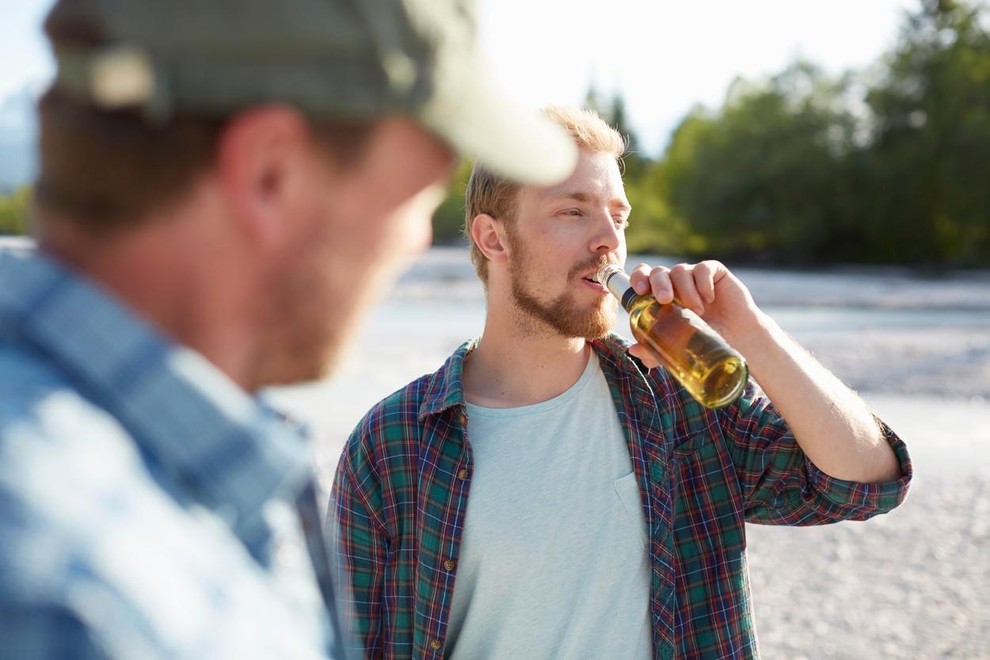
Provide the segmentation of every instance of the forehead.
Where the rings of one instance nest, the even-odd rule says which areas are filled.
[[[550,187],[530,187],[522,189],[537,203],[562,197],[586,196],[609,202],[616,201],[626,202],[620,170],[616,159],[608,153],[581,150],[575,170],[565,181]]]

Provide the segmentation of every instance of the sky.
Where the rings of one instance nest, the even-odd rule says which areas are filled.
[[[591,83],[603,94],[619,93],[624,97],[630,118],[645,151],[655,154],[662,149],[675,125],[697,103],[717,108],[734,77],[754,79],[778,73],[799,56],[816,63],[833,74],[870,65],[894,45],[903,14],[919,5],[917,0],[692,0],[480,0],[481,39],[495,74],[505,88],[531,106],[553,103],[580,104]],[[41,89],[52,74],[53,66],[40,26],[52,0],[0,0],[0,100],[26,87]]]

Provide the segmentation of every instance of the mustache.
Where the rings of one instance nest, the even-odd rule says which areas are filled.
[[[615,262],[616,260],[606,255],[600,255],[584,261],[573,267],[569,272],[568,279],[583,277],[585,273],[593,269],[596,271],[606,264]]]

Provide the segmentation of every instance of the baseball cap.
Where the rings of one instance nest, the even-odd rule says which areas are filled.
[[[314,119],[357,119],[402,114],[413,117],[463,157],[475,159],[491,171],[522,183],[548,185],[567,178],[576,163],[577,148],[565,131],[538,112],[514,101],[499,88],[477,43],[475,6],[471,0],[58,0],[45,22],[59,67],[54,84],[68,94],[106,110],[139,110],[151,121],[164,122],[174,116],[224,116],[250,106],[269,103],[289,103]]]

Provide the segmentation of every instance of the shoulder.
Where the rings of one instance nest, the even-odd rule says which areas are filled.
[[[0,480],[8,484],[14,482],[32,485],[39,483],[31,479],[46,477],[48,485],[71,483],[86,476],[88,467],[98,468],[101,473],[116,466],[115,457],[125,456],[128,463],[138,458],[129,435],[115,417],[81,393],[59,367],[28,350],[16,349],[0,341]]]
[[[666,392],[676,388],[675,384],[670,375],[663,368],[648,369],[637,359],[629,354],[628,350],[631,345],[631,341],[613,333],[591,342],[599,360],[606,378],[611,383],[623,383],[629,386],[633,383],[651,390]]]
[[[675,438],[685,437],[720,423],[714,411],[705,408],[693,399],[684,387],[680,385],[668,371],[662,367],[648,369],[638,360],[627,353],[631,342],[621,337],[613,334],[593,342],[605,377],[617,406],[624,407],[626,411],[636,410],[640,420],[649,428],[655,428],[657,433]]]
[[[93,455],[103,448],[101,440],[126,435],[119,423],[111,414],[88,399],[70,380],[61,368],[36,353],[0,342],[0,451],[5,454],[0,470],[6,471],[7,461],[24,460],[27,455],[39,460],[41,456],[34,452],[49,453],[53,457],[59,456],[61,451],[74,448]],[[64,445],[55,451],[57,445]]]
[[[0,407],[0,413],[15,407],[22,407],[25,401],[43,396],[46,392],[67,386],[66,375],[50,361],[27,345],[17,342],[4,340],[2,325],[0,327]]]
[[[354,497],[376,498],[385,484],[403,481],[399,477],[415,469],[419,441],[422,431],[420,413],[428,388],[430,376],[423,376],[394,392],[377,403],[363,416],[347,440],[337,463],[334,481],[334,496],[340,504]],[[373,511],[381,507],[368,506]]]
[[[379,436],[389,429],[398,426],[405,428],[416,425],[418,418],[429,388],[432,374],[420,377],[385,397],[370,408],[360,420],[352,434],[352,438],[356,436]]]
[[[48,654],[48,641],[31,635],[39,630],[79,642],[79,657],[86,657],[82,651],[92,606],[101,606],[106,612],[110,602],[118,602],[106,574],[120,564],[109,553],[96,551],[101,542],[120,537],[122,515],[128,508],[135,467],[142,469],[140,456],[117,421],[48,372],[19,369],[16,378],[8,379],[11,361],[0,358],[0,483],[0,611],[13,630],[3,626],[0,635],[15,645],[25,642],[41,656]]]
[[[465,343],[452,354],[437,371],[419,377],[378,402],[362,417],[351,436],[351,442],[365,438],[381,438],[385,440],[394,435],[396,429],[408,432],[420,426],[426,419],[464,402],[461,378],[464,358],[472,347],[471,343]]]
[[[349,437],[340,460],[339,469],[359,476],[369,470],[379,475],[407,467],[420,454],[427,435],[446,419],[449,411],[460,408],[463,398],[461,378],[464,357],[471,348],[471,343],[466,343],[451,355],[439,369],[416,379],[378,402],[361,418]],[[440,440],[457,431],[454,424],[448,424],[436,439]]]
[[[46,581],[51,576],[63,576],[74,560],[59,551],[86,546],[82,541],[99,535],[121,501],[119,493],[130,485],[130,476],[144,471],[142,459],[129,435],[111,414],[84,398],[57,369],[25,351],[14,351],[0,342],[0,547],[4,547],[3,571],[13,570],[26,580]]]

